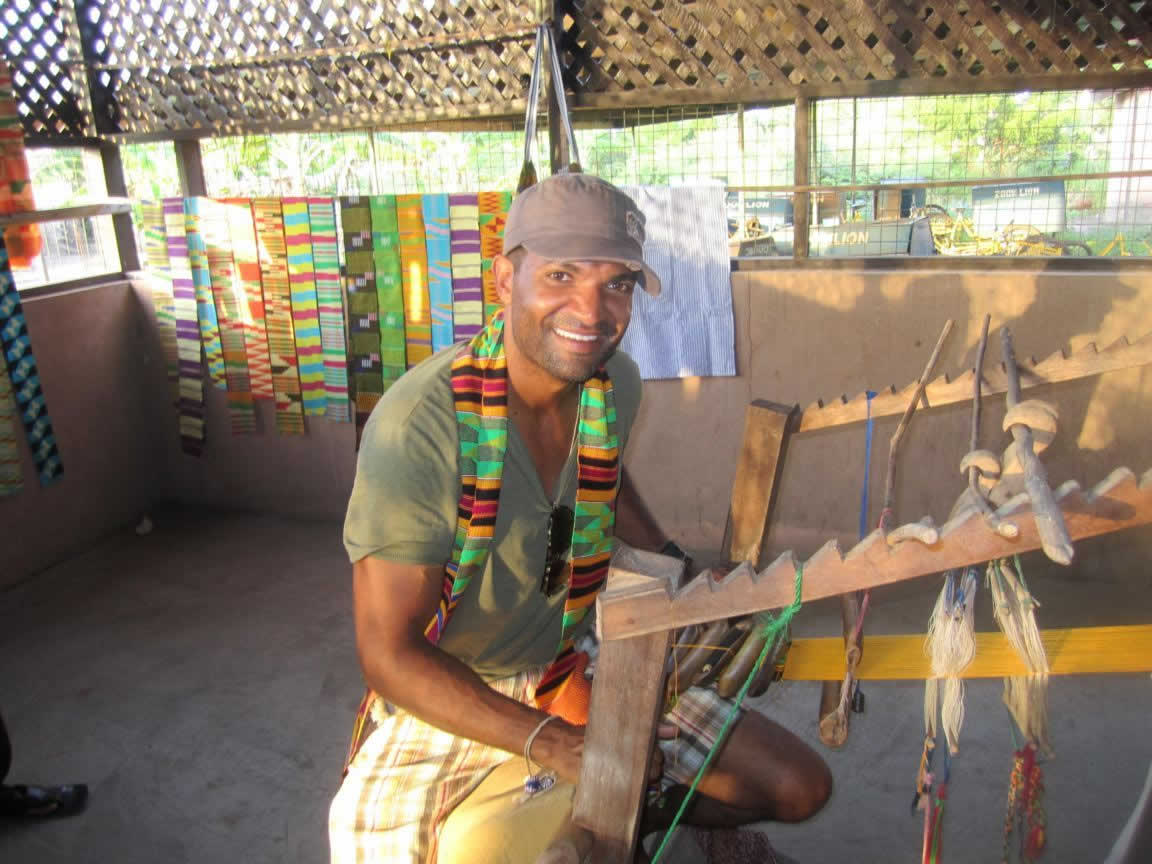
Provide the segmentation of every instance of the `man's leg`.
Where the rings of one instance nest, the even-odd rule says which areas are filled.
[[[11,743],[1,714],[0,716],[0,818],[36,818],[72,815],[82,810],[86,802],[88,790],[86,784],[77,784],[47,787],[3,784],[11,764]]]

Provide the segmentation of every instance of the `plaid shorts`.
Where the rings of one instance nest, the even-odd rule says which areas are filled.
[[[434,864],[439,828],[455,807],[476,789],[493,768],[514,757],[508,752],[443,732],[402,711],[387,715],[376,711],[376,727],[361,745],[329,810],[329,834],[332,864]],[[663,785],[690,784],[716,740],[732,705],[710,689],[692,688],[682,694],[676,706],[662,720],[679,727],[678,737],[660,743],[665,759]],[[498,692],[520,701],[529,702],[541,670],[488,683]]]

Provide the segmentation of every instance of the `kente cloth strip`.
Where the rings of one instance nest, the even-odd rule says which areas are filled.
[[[200,226],[205,245],[213,297],[220,329],[227,388],[227,398],[231,430],[234,435],[252,434],[256,431],[254,403],[249,376],[244,327],[241,310],[244,299],[243,288],[234,264],[228,223],[224,204],[206,198],[200,200]]]
[[[291,306],[291,292],[287,266],[287,252],[285,243],[280,199],[253,199],[252,205],[258,242],[258,253],[263,288],[273,386],[275,397],[277,430],[282,434],[292,435],[305,433]]]
[[[234,265],[241,292],[238,296],[244,322],[245,349],[247,358],[249,378],[253,397],[273,400],[275,396],[272,377],[263,289],[252,208],[250,199],[226,199],[221,202],[225,209],[233,253]]]
[[[195,289],[188,255],[183,197],[163,198],[165,226],[170,268],[172,279],[176,323],[179,370],[179,428],[183,453],[196,456],[201,456],[205,439],[204,400],[202,373],[202,349],[198,321]]]
[[[218,320],[213,298],[205,243],[201,231],[201,208],[204,199],[196,197],[184,198],[185,227],[189,261],[195,291],[198,323],[211,382],[220,389],[226,389],[226,382],[223,353]]]
[[[407,370],[404,325],[404,302],[395,195],[383,195],[370,197],[372,228],[372,246],[379,317],[381,370],[384,391]]]
[[[364,424],[384,391],[381,366],[379,317],[372,249],[372,228],[370,204],[368,198],[346,197],[341,199],[341,216],[345,249],[345,287],[348,300],[350,385],[353,392],[357,441]]]
[[[507,220],[507,215],[513,196],[512,192],[480,192],[478,196],[478,220],[479,224],[484,314],[485,321],[489,319],[501,305],[497,294],[492,266],[494,257],[502,253],[504,228]]]
[[[165,362],[166,373],[171,389],[173,405],[179,402],[179,366],[173,293],[162,201],[143,201],[141,205],[142,217],[142,231],[146,268],[148,272],[155,315]]]
[[[41,486],[48,486],[64,472],[39,378],[38,370],[20,299],[9,266],[6,246],[0,232],[0,352],[5,360],[17,409],[23,424],[28,445],[32,454]]]
[[[338,422],[350,421],[347,361],[345,343],[344,311],[333,200],[329,198],[308,198],[308,212],[312,235],[312,247],[323,358],[324,389],[326,400],[326,418]]]
[[[306,197],[282,198],[282,207],[290,287],[291,307],[304,415],[321,416],[326,414],[323,349],[319,317],[312,248],[311,228]]]
[[[448,196],[444,194],[423,195],[422,205],[427,254],[432,349],[435,353],[453,343],[453,310],[450,221]]]
[[[469,340],[478,334],[484,326],[480,237],[478,222],[478,200],[475,194],[454,194],[449,196],[451,241],[451,266],[453,285],[453,307],[454,341]]]
[[[23,130],[17,107],[10,70],[0,58],[0,215],[36,209],[24,145]],[[40,228],[37,224],[10,225],[4,231],[11,269],[29,268],[42,251],[43,240]]]
[[[23,482],[20,458],[20,453],[16,430],[16,410],[11,387],[11,382],[5,365],[4,369],[0,369],[0,497],[15,494],[23,488]]]
[[[409,368],[428,358],[432,354],[430,304],[427,275],[428,265],[422,209],[422,196],[418,194],[397,195],[396,203],[403,290],[407,361]]]

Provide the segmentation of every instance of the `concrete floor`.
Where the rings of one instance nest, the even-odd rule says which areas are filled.
[[[52,823],[0,827],[0,862],[32,862],[324,862],[327,858],[325,819],[361,690],[352,644],[350,580],[337,525],[254,515],[212,515],[182,512],[160,515],[154,533],[141,539],[128,531],[0,595],[0,699],[15,749],[10,782],[89,782],[90,808],[80,817]],[[1152,752],[1152,688],[1146,676],[1053,680],[1050,708],[1057,758],[1046,766],[1049,864],[1101,861],[1140,791]],[[918,861],[921,822],[907,813],[921,740],[922,685],[873,683],[866,686],[867,712],[854,717],[851,742],[844,752],[826,754],[837,782],[834,797],[822,815],[801,826],[765,826],[778,850],[802,863]],[[954,761],[944,847],[946,864],[1000,861],[1003,804],[1012,746],[997,681],[970,683],[961,755]],[[1029,581],[1044,603],[1043,627],[1152,621],[1148,570],[1096,579],[1040,573]],[[872,632],[922,632],[938,585],[935,579],[885,590],[873,597]],[[774,686],[757,706],[814,743],[819,686],[808,682]],[[806,607],[796,621],[797,635],[829,635],[839,629],[836,605],[825,602]],[[674,859],[683,864],[693,859],[680,842]],[[992,627],[985,607],[978,627]]]

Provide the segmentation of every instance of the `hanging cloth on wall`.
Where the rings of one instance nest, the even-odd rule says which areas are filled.
[[[394,194],[370,197],[372,225],[372,246],[379,317],[381,370],[385,392],[406,370],[406,350],[404,326],[404,305],[399,246],[399,235],[396,210],[396,199]]]
[[[407,361],[409,369],[432,354],[430,302],[427,275],[428,266],[422,205],[422,196],[418,194],[397,195],[396,203],[403,290]]]
[[[205,439],[202,349],[197,313],[195,287],[193,283],[187,244],[184,199],[179,197],[163,198],[165,226],[170,269],[172,279],[179,365],[179,425],[182,451],[190,455],[201,456]]]
[[[451,241],[451,263],[453,286],[454,341],[470,340],[480,332],[484,324],[480,238],[478,220],[479,216],[477,194],[453,194],[449,196]]]
[[[10,70],[0,58],[0,215],[36,209],[24,147],[23,130],[15,98]],[[8,251],[10,269],[27,269],[42,250],[43,242],[39,226],[35,224],[7,226],[2,232]]]
[[[493,258],[502,253],[504,228],[513,195],[509,192],[480,192],[478,196],[478,216],[480,239],[484,320],[489,320],[501,304],[496,292],[494,274],[492,270]]]
[[[323,416],[327,409],[324,381],[323,345],[320,326],[307,199],[300,197],[282,198],[282,206],[294,334],[302,399],[303,414],[313,416]]]
[[[16,410],[10,380],[5,367],[0,373],[0,497],[15,494],[23,488],[23,482],[19,448],[16,430]]]
[[[235,269],[242,292],[239,299],[244,326],[245,344],[249,377],[253,397],[273,400],[275,396],[272,378],[265,307],[253,216],[250,199],[225,199],[221,202],[224,207],[228,223]]]
[[[333,200],[329,198],[308,198],[308,206],[320,328],[323,352],[324,386],[326,401],[326,418],[338,422],[350,421],[347,361],[345,345],[344,309],[341,286],[337,238]]]
[[[369,199],[360,197],[341,198],[341,215],[345,249],[346,273],[345,285],[349,312],[349,360],[350,382],[353,392],[357,438],[383,391],[380,355],[380,336],[373,256],[371,247],[372,229]]]
[[[291,304],[291,289],[289,280],[281,203],[279,199],[262,198],[251,200],[258,243],[257,247],[264,298],[272,378],[275,397],[277,430],[283,435],[305,434]]]
[[[223,353],[218,321],[213,298],[205,243],[201,231],[201,208],[204,199],[196,197],[184,198],[185,228],[189,262],[196,297],[197,317],[210,380],[218,389],[226,389],[226,382]]]
[[[219,325],[227,387],[227,397],[231,430],[234,435],[254,434],[255,430],[255,413],[249,373],[241,306],[243,299],[243,289],[234,265],[229,229],[224,207],[220,202],[205,198],[200,201],[200,227],[205,246],[213,297]]]
[[[429,298],[431,315],[432,350],[436,352],[453,343],[453,309],[449,196],[445,194],[429,194],[422,197],[422,205],[428,265]]]
[[[160,201],[143,201],[141,205],[142,231],[146,268],[148,272],[154,311],[156,317],[167,377],[170,383],[173,405],[179,400],[179,365],[177,349],[174,303],[165,229],[163,206]]]

